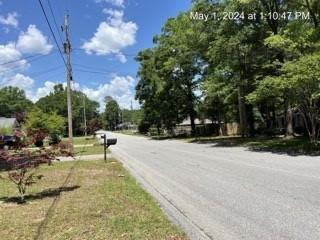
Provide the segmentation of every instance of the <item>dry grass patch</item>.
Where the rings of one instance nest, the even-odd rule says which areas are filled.
[[[115,162],[106,164],[102,161],[83,161],[77,162],[56,163],[51,167],[42,167],[40,171],[45,175],[44,179],[38,184],[31,187],[29,192],[28,203],[24,205],[18,205],[8,200],[16,195],[16,189],[8,182],[2,181],[0,187],[0,231],[1,239],[82,239],[181,239],[186,239],[185,234],[171,224],[162,212],[155,201],[145,192],[119,163]]]

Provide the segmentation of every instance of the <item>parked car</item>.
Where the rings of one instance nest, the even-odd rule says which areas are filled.
[[[17,141],[16,137],[14,136],[4,135],[0,135],[0,149],[4,149],[5,148],[9,149],[15,146],[15,145]]]

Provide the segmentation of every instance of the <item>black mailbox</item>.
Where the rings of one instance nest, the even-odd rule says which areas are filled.
[[[116,145],[117,143],[117,139],[115,138],[113,139],[107,139],[106,145],[108,146],[108,147],[112,145]]]
[[[109,148],[109,146],[114,145],[118,144],[117,143],[117,139],[116,138],[110,139],[112,138],[108,139],[106,138],[106,134],[104,134],[104,135],[100,137],[103,139],[104,139],[104,144],[103,142],[104,148],[104,158],[106,162],[107,160],[107,148]]]

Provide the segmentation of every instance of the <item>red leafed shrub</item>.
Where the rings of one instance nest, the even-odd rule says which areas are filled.
[[[24,198],[26,193],[27,187],[33,184],[38,180],[42,178],[42,175],[37,174],[37,170],[40,165],[45,164],[50,165],[53,160],[54,160],[57,153],[51,150],[40,150],[35,152],[25,151],[10,153],[7,151],[0,151],[0,171],[7,171],[8,175],[8,179],[12,182],[17,186],[21,203],[25,202]]]
[[[71,157],[73,156],[72,145],[71,143],[67,142],[61,142],[57,144],[52,146],[52,151],[53,151],[58,154],[60,155],[58,156],[64,156],[68,157],[71,156]]]

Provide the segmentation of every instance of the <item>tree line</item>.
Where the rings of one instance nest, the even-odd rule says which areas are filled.
[[[41,135],[36,137],[40,139],[44,138],[43,133],[51,135],[54,139],[58,135],[63,136],[67,136],[68,131],[67,116],[67,103],[66,105],[67,93],[65,87],[61,84],[56,84],[52,92],[46,96],[41,98],[34,103],[27,98],[24,91],[16,87],[10,86],[0,89],[0,117],[15,117],[28,131],[32,135]],[[105,97],[105,103],[104,112],[99,112],[99,103],[90,99],[82,91],[72,91],[72,98],[73,128],[75,135],[79,136],[84,135],[85,129],[90,136],[96,131],[100,129],[115,130],[120,123],[125,122],[131,122],[137,124],[140,122],[140,110],[135,110],[121,109],[116,100],[109,96]],[[85,118],[87,127],[85,128]]]
[[[154,36],[153,47],[141,51],[136,58],[140,65],[138,73],[139,81],[136,87],[136,98],[140,101],[144,114],[143,122],[148,125],[166,129],[172,131],[174,127],[184,119],[190,118],[192,132],[194,136],[196,129],[195,118],[208,118],[217,123],[220,129],[219,133],[223,134],[222,123],[238,122],[240,127],[240,134],[244,137],[254,136],[258,130],[266,132],[276,129],[278,116],[283,116],[285,128],[284,132],[287,137],[293,136],[297,130],[293,128],[293,115],[298,113],[303,117],[305,133],[309,136],[311,142],[317,144],[320,131],[320,41],[320,0],[220,0],[193,0],[191,10],[180,13],[177,17],[168,19],[164,25],[160,34]],[[247,15],[253,13],[278,13],[297,12],[305,13],[309,19],[260,17],[259,14],[255,20],[243,18],[225,20],[217,18],[212,18],[208,21],[195,20],[190,18],[190,13],[209,13],[238,12]]]

